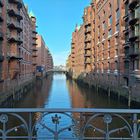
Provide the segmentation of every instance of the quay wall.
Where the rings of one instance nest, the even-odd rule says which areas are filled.
[[[22,80],[18,80],[20,81],[16,80],[18,79],[14,80],[10,81],[12,80],[7,81],[9,80],[2,82],[4,83],[0,83],[0,106],[5,107],[10,107],[12,103],[18,101],[23,98],[24,98],[24,95],[32,88],[35,83],[36,78],[34,77],[30,78],[32,77]]]
[[[107,75],[99,74],[88,73],[88,74],[83,73],[78,76],[73,76],[75,75],[67,71],[67,76],[70,77],[74,80],[78,82],[78,83],[82,83],[89,86],[94,88],[98,91],[103,91],[102,93],[112,97],[115,97],[115,99],[122,99],[128,103],[128,106],[131,106],[131,103],[136,103],[134,102],[140,103],[140,82],[135,82],[133,86],[131,87],[124,86],[123,79],[124,78],[120,76],[120,79],[117,79],[113,76],[115,75],[110,75],[110,77],[108,81],[107,79]]]

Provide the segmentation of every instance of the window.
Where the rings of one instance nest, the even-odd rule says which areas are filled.
[[[98,26],[98,35],[100,35],[100,26]]]
[[[109,27],[112,23],[112,16],[109,16]]]
[[[104,43],[102,43],[102,51],[104,51]]]
[[[120,23],[116,24],[116,32],[119,32],[119,24]]]
[[[102,74],[104,71],[104,63],[102,63]]]
[[[110,62],[108,62],[108,69],[110,72]]]
[[[110,40],[108,40],[108,48],[110,48]]]
[[[2,13],[2,8],[0,8],[0,13]]]
[[[112,29],[109,29],[108,34],[108,36],[111,36],[112,34]]]
[[[117,35],[115,38],[115,44],[118,45],[119,43],[119,39]]]
[[[106,27],[105,20],[102,24],[103,33],[105,31]]]
[[[105,33],[103,33],[103,41],[105,38]]]
[[[100,42],[100,36],[98,36],[98,42]]]
[[[105,18],[105,10],[103,10],[103,15]]]
[[[129,10],[129,4],[125,4],[125,15],[127,15]]]
[[[138,23],[135,27],[135,35],[138,36],[139,34],[139,25]]]
[[[140,63],[139,65],[139,60],[135,60],[134,63],[134,70],[138,70],[140,67],[139,68]]]
[[[118,54],[118,49],[116,49],[115,51],[115,55],[117,58]]]
[[[115,70],[118,70],[118,63],[119,62],[115,61]]]
[[[108,59],[110,59],[110,51],[108,51]]]
[[[129,69],[129,62],[127,61],[125,61],[125,66],[124,64],[125,68],[125,69]]]
[[[110,2],[109,4],[109,10],[111,14],[112,12],[112,6]]]
[[[120,12],[119,7],[116,11],[116,21],[118,21],[120,17]]]
[[[104,51],[102,55],[102,60],[104,60]]]
[[[119,8],[120,2],[120,0],[117,0],[117,8]]]

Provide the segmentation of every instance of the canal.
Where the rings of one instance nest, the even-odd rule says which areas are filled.
[[[74,81],[70,79],[67,79],[65,74],[59,74],[55,73],[57,74],[50,75],[42,80],[40,79],[36,80],[35,86],[32,89],[32,90],[27,93],[24,98],[17,102],[12,104],[12,107],[17,108],[47,108],[45,109],[52,108],[125,108],[123,109],[128,108],[126,103],[120,101],[115,97],[111,99],[105,94],[101,92],[102,93],[97,93],[94,89],[80,84],[78,84]],[[41,137],[47,136],[49,140],[54,140],[54,135],[56,135],[57,124],[63,131],[63,128],[73,124],[71,117],[75,119],[79,119],[79,114],[71,113],[66,114],[58,113],[57,114],[57,115],[53,113],[49,114],[49,113],[44,115],[38,112],[32,114],[33,118],[33,122],[35,123],[35,136],[36,134],[38,140],[42,140],[46,139]],[[73,128],[69,128],[62,132],[59,136],[72,138],[77,138],[77,135],[79,135],[79,128],[81,127],[71,127]],[[14,119],[16,118],[11,118],[11,120],[8,127],[13,128],[11,127],[17,126],[19,122]],[[103,121],[100,117],[98,120],[97,118],[97,124],[102,127],[104,127]],[[58,117],[60,121],[60,124],[53,121],[53,117],[55,120],[55,117]],[[119,125],[118,128],[121,124],[120,121],[116,119],[114,126]],[[55,130],[53,134],[48,131],[48,129],[45,129],[48,125],[51,130]],[[18,135],[23,135],[23,130],[18,130]],[[25,113],[23,113],[23,117],[28,121],[28,118]],[[124,132],[126,131],[122,132],[123,136],[128,134]],[[13,134],[11,135],[16,135],[17,129]],[[91,132],[88,132],[87,135],[90,136]],[[98,136],[98,133],[95,135]],[[42,117],[39,116],[44,116]]]
[[[117,100],[119,99],[115,98],[110,99],[106,94],[102,93],[98,93],[92,88],[90,88],[86,86],[77,84],[76,82],[70,79],[67,79],[65,74],[59,74],[55,73],[57,74],[50,75],[42,80],[38,79],[33,89],[27,93],[25,97],[20,101],[12,105],[14,106],[11,107],[18,108],[128,108],[126,103],[124,102],[119,101]]]

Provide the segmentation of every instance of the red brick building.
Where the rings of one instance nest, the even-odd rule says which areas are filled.
[[[139,82],[140,78],[140,72],[139,74],[140,69],[139,50],[140,43],[139,38],[140,40],[140,19],[138,15],[140,9],[139,4],[140,6],[140,1],[136,0],[93,0],[90,6],[84,9],[83,23],[85,30],[83,34],[84,38],[84,58],[80,60],[82,61],[84,60],[85,75],[84,73],[85,81],[92,85],[106,89],[110,95],[110,91],[112,91],[118,95],[124,96],[128,98],[132,97],[132,100],[140,101],[140,98],[136,98],[139,96],[140,97],[139,91],[140,86]],[[82,38],[77,35],[79,31],[75,31],[72,37],[74,41],[72,41],[72,47],[70,56],[68,60],[67,64],[71,64],[73,65],[68,65],[69,69],[75,69],[73,68],[79,69],[80,65],[74,61],[78,60],[79,51],[76,51],[75,47],[73,47],[80,39],[82,42]],[[73,71],[73,75],[77,74],[77,71]],[[83,49],[81,45],[81,49]],[[132,95],[131,97],[130,92]]]
[[[47,70],[48,71],[50,70],[53,69],[53,59],[51,54],[48,48],[48,46],[47,48],[44,40],[42,36],[38,34],[37,37],[37,72],[42,72],[42,74],[40,75],[45,76]],[[42,68],[42,71],[38,70],[41,68]],[[38,73],[39,75],[38,76],[41,74],[39,73]]]
[[[22,0],[0,0],[0,103],[4,101],[7,98],[15,98],[15,93],[20,93],[24,92],[24,88],[27,86],[31,85],[36,76],[37,54],[37,47],[36,49],[37,43],[36,21],[36,18],[32,12],[28,13],[28,8],[24,4]],[[48,55],[47,56],[48,51],[43,51],[43,55],[42,53],[43,58],[41,58],[41,64],[46,65],[47,65],[47,58],[50,63],[49,67],[51,67],[53,62],[52,60],[52,56]],[[44,45],[45,48],[45,43],[40,42]]]

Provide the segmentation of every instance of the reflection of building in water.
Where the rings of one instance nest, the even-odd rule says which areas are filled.
[[[47,103],[48,98],[50,94],[50,91],[52,87],[53,75],[49,75],[46,79],[41,80],[37,80],[35,88],[34,87],[35,94],[36,98],[35,96],[36,103],[36,107],[43,107],[45,103]]]
[[[83,91],[85,90],[79,88],[79,87],[76,82],[69,79],[67,81],[67,85],[71,99],[73,109],[74,108],[87,108],[91,107],[89,108],[93,107],[92,98],[90,98],[90,95],[85,92],[87,91]]]

